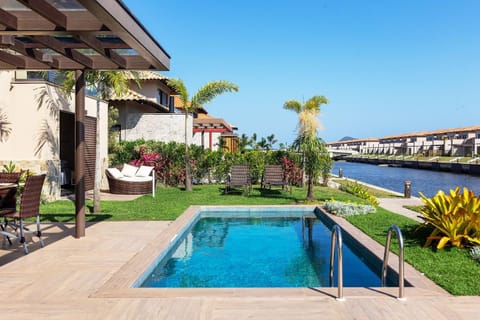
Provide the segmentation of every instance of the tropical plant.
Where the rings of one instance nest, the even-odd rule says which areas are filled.
[[[192,191],[192,180],[190,162],[187,125],[188,121],[188,114],[197,112],[202,106],[210,102],[217,96],[226,92],[238,91],[238,86],[230,82],[223,80],[209,82],[198,90],[190,99],[189,94],[185,85],[181,79],[168,79],[168,85],[172,87],[178,95],[182,103],[185,116],[184,128],[185,132],[185,191]]]
[[[365,205],[354,203],[349,203],[338,201],[332,200],[325,201],[325,202],[322,206],[325,210],[335,215],[342,217],[349,217],[349,216],[366,214],[375,213],[377,208],[371,205]]]
[[[461,194],[459,186],[454,190],[450,190],[449,194],[445,194],[442,190],[439,190],[436,195],[431,198],[427,198],[424,194],[420,192],[421,198],[425,205],[420,210],[425,221],[424,225],[428,225],[433,226],[434,230],[427,238],[425,246],[429,246],[434,241],[438,241],[437,249],[441,249],[448,243],[457,247],[462,247],[468,244],[480,245],[480,196],[476,197],[473,191],[464,188]]]
[[[320,124],[317,118],[320,112],[321,105],[328,103],[328,99],[323,96],[314,96],[303,104],[295,100],[290,100],[284,103],[283,108],[289,110],[296,112],[298,115],[298,136],[293,145],[295,149],[302,152],[304,156],[304,166],[308,181],[307,188],[307,199],[313,201],[314,199],[313,189],[314,181],[318,178],[319,174],[322,170],[322,160],[321,162],[322,153],[326,152],[326,148],[322,139],[317,137],[317,132],[320,127]]]
[[[355,181],[356,182],[348,182],[342,185],[341,185],[340,189],[343,191],[347,192],[367,201],[371,204],[376,206],[380,205],[377,199],[369,193],[366,187],[359,183]]]

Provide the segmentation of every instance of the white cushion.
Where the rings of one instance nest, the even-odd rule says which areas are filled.
[[[152,177],[151,176],[143,177],[139,177],[136,176],[132,177],[121,177],[119,180],[131,182],[139,182],[152,181]]]
[[[124,176],[117,168],[107,168],[107,170],[113,178],[118,179]]]
[[[135,175],[137,177],[146,177],[150,174],[154,167],[152,166],[143,166],[142,164],[138,170]]]
[[[125,177],[134,177],[138,169],[138,167],[132,165],[126,164],[124,164],[124,165],[121,172]]]

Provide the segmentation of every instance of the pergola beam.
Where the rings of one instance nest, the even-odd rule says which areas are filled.
[[[20,3],[34,11],[44,18],[52,23],[57,26],[55,29],[63,30],[67,30],[67,19],[65,15],[50,4],[44,0],[16,0]]]
[[[16,30],[18,25],[18,22],[17,17],[4,10],[0,8],[0,24],[4,25],[5,26],[9,29]]]
[[[34,36],[30,38],[36,42],[38,42],[53,50],[61,55],[78,63],[89,69],[94,69],[93,61],[88,57],[80,53],[74,49],[64,47],[62,42],[58,40],[53,37],[47,36]]]
[[[96,38],[97,37],[86,35],[80,35],[76,38],[87,45],[103,56],[109,58],[113,62],[123,69],[127,69],[127,61],[122,57],[112,50],[108,48],[105,48],[101,41]]]

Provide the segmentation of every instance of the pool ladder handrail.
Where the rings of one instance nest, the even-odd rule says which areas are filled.
[[[342,259],[343,243],[341,229],[338,225],[334,225],[332,229],[331,241],[330,264],[330,287],[333,287],[334,265],[334,257],[335,245],[337,248],[337,277],[338,293],[338,297],[335,299],[339,301],[344,301],[343,294],[343,257]]]
[[[393,231],[397,234],[399,249],[399,265],[398,269],[399,285],[399,293],[398,300],[405,300],[404,293],[404,246],[403,237],[400,228],[396,225],[391,225],[388,230],[385,248],[384,255],[382,271],[382,287],[385,287],[386,283],[387,272],[388,266],[388,260],[390,249],[390,245]]]

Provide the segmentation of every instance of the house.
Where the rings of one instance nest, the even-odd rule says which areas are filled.
[[[138,74],[140,86],[132,79],[128,93],[121,96],[112,97],[109,101],[110,106],[117,108],[119,112],[118,124],[113,129],[118,131],[118,140],[133,141],[139,139],[185,143],[185,119],[181,100],[167,84],[168,78],[158,73],[150,71],[143,71]],[[226,149],[230,151],[236,151],[238,138],[234,132],[237,128],[228,123],[224,119],[212,118],[204,108],[200,108],[196,113],[187,117],[187,132],[193,133],[187,137],[187,143],[199,145],[212,150],[217,150],[220,143],[220,138],[224,140]]]
[[[118,139],[121,141],[134,141],[142,138],[146,140],[154,140],[168,142],[172,141],[182,143],[185,141],[184,126],[185,120],[183,115],[176,112],[175,107],[174,90],[167,85],[168,78],[156,72],[150,71],[137,72],[139,85],[133,77],[130,81],[130,88],[127,93],[121,96],[114,96],[110,98],[109,105],[118,109],[119,113],[118,124],[112,129],[118,131]],[[191,124],[192,120],[191,116],[187,125],[191,132]]]
[[[359,139],[327,143],[327,147],[338,150],[352,150],[367,154],[407,155],[412,155],[421,154],[427,156],[472,156],[480,154],[480,126],[471,126],[469,127],[443,129],[386,136],[381,138]]]
[[[72,173],[75,169],[74,149],[75,122],[73,94],[67,95],[53,81],[53,72],[43,73],[32,71],[0,71],[0,167],[12,161],[18,169],[29,170],[35,173],[45,172],[47,176],[44,188],[44,196],[51,200],[60,198],[62,185],[74,185]],[[86,115],[85,156],[86,187],[92,190],[94,181],[96,133],[98,124],[99,132],[99,155],[104,168],[107,164],[107,135],[108,131],[107,118],[107,104],[91,96],[87,96],[85,102]]]

